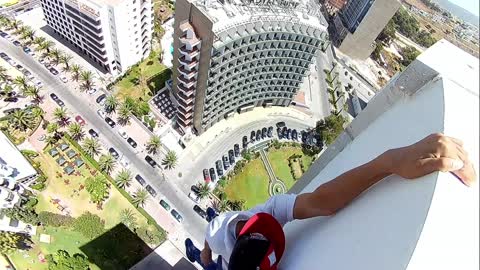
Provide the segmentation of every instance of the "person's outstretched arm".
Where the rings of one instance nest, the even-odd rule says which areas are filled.
[[[410,146],[389,150],[367,163],[351,170],[320,186],[314,192],[297,195],[293,212],[294,219],[304,219],[319,216],[328,216],[334,214],[354,200],[361,193],[391,174],[395,174],[407,179],[414,179],[436,171],[449,171],[455,174],[462,182],[468,186],[472,185],[476,178],[475,172],[462,145],[461,141],[439,134],[433,134]]]

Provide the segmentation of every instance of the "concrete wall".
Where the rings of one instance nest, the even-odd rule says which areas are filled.
[[[348,33],[347,35],[339,47],[340,51],[355,59],[364,59],[368,58],[375,48],[374,41],[401,5],[398,0],[376,0],[373,4],[363,20],[354,33]]]

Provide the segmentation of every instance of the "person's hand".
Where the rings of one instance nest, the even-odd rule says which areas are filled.
[[[207,246],[205,246],[202,250],[200,254],[200,258],[202,262],[202,264],[206,266],[212,263],[212,254],[210,248]]]
[[[472,164],[469,159],[467,153],[463,148],[463,144],[460,140],[437,133],[429,136],[412,145],[405,147],[389,150],[385,154],[390,172],[407,179],[412,179],[420,177],[436,171],[451,172],[467,186],[472,186],[476,180],[476,174]]]

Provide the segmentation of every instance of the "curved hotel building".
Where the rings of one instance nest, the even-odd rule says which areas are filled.
[[[228,1],[218,0],[177,0],[174,28],[173,91],[178,103],[177,123],[184,130],[191,130],[195,133],[202,133],[217,122],[234,114],[250,110],[257,106],[288,106],[299,88],[318,50],[325,50],[329,43],[327,24],[320,12],[320,4],[312,0],[232,0]]]

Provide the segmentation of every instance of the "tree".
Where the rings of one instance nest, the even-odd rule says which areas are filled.
[[[48,124],[46,130],[47,130],[47,134],[54,135],[52,136],[58,139],[60,136],[59,132],[60,126],[59,127],[58,123],[53,122]]]
[[[31,114],[25,110],[15,110],[9,117],[9,123],[16,129],[21,130],[19,131],[24,131],[32,127],[33,121],[34,120]]]
[[[98,163],[101,170],[107,173],[108,175],[113,170],[116,164],[116,162],[114,158],[111,154],[107,154],[109,155],[104,155],[100,156]]]
[[[241,200],[237,200],[233,201],[227,200],[228,204],[228,205],[232,211],[241,211],[243,210],[245,201]]]
[[[117,119],[121,125],[127,125],[130,119],[130,114],[131,112],[129,107],[125,106],[125,104],[122,104],[119,109],[118,112],[118,119]]]
[[[210,190],[207,183],[204,182],[198,185],[197,185],[199,189],[198,196],[201,199],[208,197],[209,193],[210,195]]]
[[[48,269],[51,270],[88,270],[90,269],[89,265],[89,261],[85,255],[77,253],[72,256],[65,250],[57,250],[56,254],[49,254],[46,256],[48,263]]]
[[[39,106],[35,106],[31,109],[31,113],[32,115],[35,119],[39,119],[44,120],[45,111],[40,107]]]
[[[66,109],[62,107],[56,107],[54,110],[53,115],[58,124],[63,127],[67,125],[69,120]]]
[[[51,56],[53,58],[53,62],[56,64],[59,63],[60,59],[60,58],[62,54],[60,50],[56,48],[55,48],[51,51],[51,55],[48,56]]]
[[[81,233],[83,235],[89,239],[92,239],[100,235],[104,232],[104,226],[105,224],[103,220],[97,215],[93,214],[89,212],[84,212],[82,215],[77,218],[76,219],[73,225],[74,230]]]
[[[68,127],[68,131],[73,139],[77,141],[81,140],[84,136],[85,134],[80,124],[76,122],[72,122]]]
[[[132,179],[132,175],[130,171],[126,169],[122,169],[117,175],[115,179],[115,181],[116,185],[120,188],[124,188],[130,186],[131,181]]]
[[[82,82],[81,89],[84,90],[89,90],[94,86],[93,81],[93,76],[92,72],[88,71],[82,71],[80,74],[80,79],[83,83]]]
[[[86,190],[89,192],[91,200],[95,203],[100,203],[107,199],[109,195],[109,186],[107,181],[103,175],[99,174],[98,176],[92,177],[87,178],[85,182]]]
[[[12,219],[20,220],[21,221],[28,224],[37,225],[39,222],[38,215],[32,210],[25,209],[21,207],[15,207],[11,208],[6,208],[1,210],[4,215]]]
[[[81,73],[82,72],[80,66],[76,64],[72,64],[72,65],[70,69],[70,70],[72,74],[72,78],[74,81],[78,81]]]
[[[172,169],[176,167],[178,159],[176,154],[174,151],[170,150],[162,161],[162,165],[163,165],[168,169]]]
[[[26,77],[24,76],[19,76],[14,79],[13,83],[20,88],[23,93],[24,93],[28,85],[28,82]]]
[[[101,146],[97,138],[85,138],[83,142],[83,143],[82,147],[85,152],[92,157],[99,154],[101,149]]]
[[[324,119],[317,122],[316,131],[321,137],[325,142],[328,146],[329,145],[334,142],[337,137],[342,133],[344,129],[344,124],[348,121],[344,116],[340,114],[336,115],[332,113],[332,114]]]
[[[136,217],[132,210],[130,209],[123,209],[120,214],[120,222],[122,223],[126,226],[131,229],[135,229],[136,226],[137,228]]]
[[[133,196],[132,204],[136,207],[143,207],[146,202],[148,198],[148,192],[147,190],[143,188],[138,188],[140,189],[137,189]]]
[[[109,113],[115,112],[116,109],[118,105],[119,104],[117,99],[113,95],[109,95],[108,97],[107,95],[104,106],[106,112]]]
[[[427,48],[433,45],[436,41],[437,40],[433,38],[430,33],[424,30],[422,30],[416,34],[413,40],[422,46]]]
[[[7,73],[7,69],[5,67],[1,66],[0,67],[0,81],[3,82],[7,82],[11,80],[10,76]]]
[[[150,154],[157,154],[159,149],[161,146],[161,140],[159,136],[153,134],[147,143],[146,148],[147,152]]]
[[[394,20],[390,20],[382,31],[377,38],[379,40],[386,43],[386,44],[390,44],[396,37],[395,32],[396,32]]]
[[[376,45],[374,50],[371,55],[373,59],[378,61],[379,59],[380,61],[381,52],[382,52],[384,48],[382,44],[382,43],[377,41],[376,43],[375,41],[375,45]]]
[[[30,235],[17,233],[2,231],[0,231],[0,253],[3,254],[8,254],[18,249],[23,249],[21,250],[30,249],[32,242],[29,236]]]
[[[411,16],[405,8],[402,7],[398,9],[398,10],[395,14],[392,19],[395,24],[395,28],[401,33],[410,38],[412,38],[419,30],[419,24],[417,20],[412,16]]]
[[[411,46],[406,46],[401,52],[402,58],[403,56],[402,65],[407,66],[413,61],[415,60],[420,53],[418,50]]]
[[[43,42],[39,47],[40,50],[44,52],[44,54],[47,54],[51,52],[49,51],[53,48],[54,44],[52,41],[47,40]]]
[[[40,47],[42,43],[43,43],[47,40],[43,37],[35,37],[33,41],[34,44],[38,47]]]
[[[39,222],[43,225],[48,226],[57,227],[66,226],[70,226],[74,224],[75,218],[72,217],[45,211],[41,211],[38,215]]]
[[[217,210],[220,212],[225,212],[229,210],[230,210],[229,207],[229,201],[225,199],[221,199],[223,200],[218,201],[216,205]]]
[[[65,70],[70,70],[70,66],[69,63],[72,59],[73,57],[69,55],[63,54],[62,54],[59,59],[59,62],[64,65]]]
[[[41,99],[40,94],[40,88],[37,87],[33,85],[27,85],[27,86],[24,92],[24,95],[32,98],[32,101],[36,103],[40,103]]]

